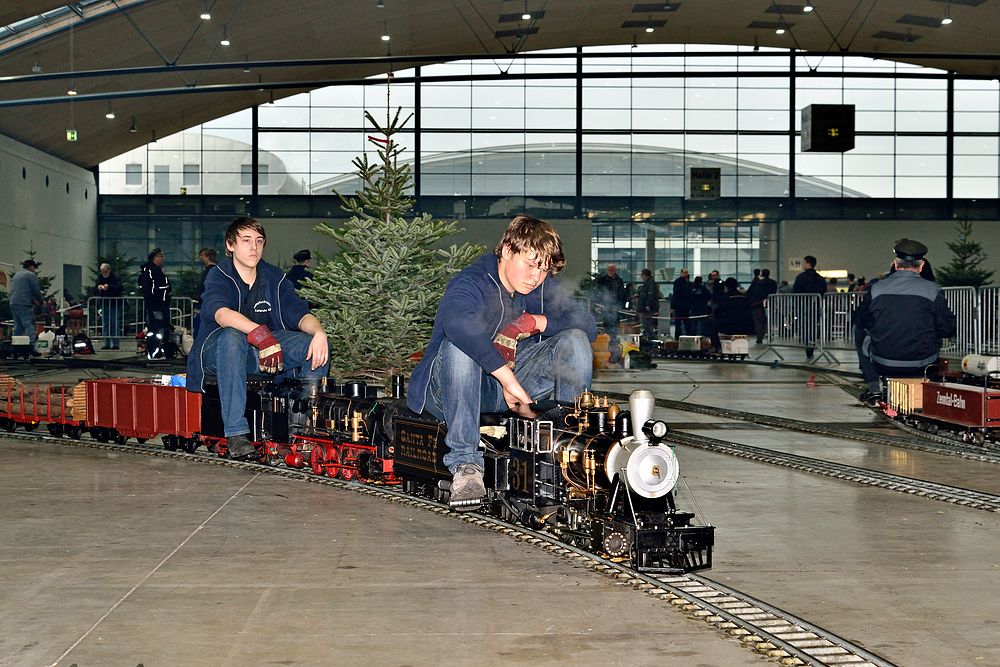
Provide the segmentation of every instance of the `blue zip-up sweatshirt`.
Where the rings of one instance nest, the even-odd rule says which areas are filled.
[[[554,277],[548,277],[530,293],[521,297],[516,292],[513,302],[520,312],[509,312],[510,298],[499,277],[499,258],[490,252],[450,280],[437,310],[431,339],[421,360],[412,373],[407,394],[408,408],[419,413],[424,409],[432,364],[442,343],[446,339],[472,358],[489,374],[504,366],[504,360],[493,344],[493,339],[500,329],[523,312],[546,316],[547,325],[544,333],[520,342],[519,347],[537,344],[543,337],[549,337],[567,329],[581,329],[593,343],[598,334],[595,319],[584,306],[572,298]]]
[[[187,390],[194,392],[204,393],[204,369],[203,352],[207,339],[222,329],[215,319],[216,312],[221,308],[226,307],[238,312],[247,293],[236,271],[232,258],[227,257],[209,270],[205,282],[205,289],[202,295],[201,316],[201,327],[187,360]],[[308,304],[296,294],[291,282],[280,268],[261,260],[257,265],[257,280],[263,280],[266,288],[266,298],[270,306],[270,330],[275,331],[284,329],[299,330],[298,325],[304,315],[310,312]]]

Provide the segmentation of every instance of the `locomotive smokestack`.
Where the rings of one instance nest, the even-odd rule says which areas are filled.
[[[638,441],[644,442],[648,439],[642,432],[642,427],[648,420],[652,419],[655,399],[651,391],[645,390],[635,390],[630,394],[629,401],[634,438]]]

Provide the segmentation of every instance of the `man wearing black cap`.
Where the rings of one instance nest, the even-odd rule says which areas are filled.
[[[955,336],[957,331],[957,319],[948,306],[941,288],[936,284],[921,277],[927,247],[916,241],[903,239],[894,246],[896,271],[874,284],[864,297],[857,313],[857,326],[864,337],[858,357],[869,389],[861,397],[861,401],[873,406],[881,396],[880,376],[891,377],[922,377],[925,367],[937,361],[943,339]]]
[[[301,286],[301,281],[305,279],[313,279],[313,274],[308,269],[311,263],[311,252],[307,248],[294,254],[293,258],[296,262],[286,274],[288,278],[292,283],[295,290],[298,291]]]
[[[161,249],[157,247],[149,253],[147,262],[142,265],[138,280],[138,284],[143,294],[146,313],[147,335],[147,357],[163,356],[172,328],[170,324],[170,306],[172,290],[169,280],[162,270],[164,255]],[[160,341],[152,350],[149,345],[155,341]]]
[[[35,349],[36,331],[33,304],[36,300],[40,304],[44,303],[44,298],[35,272],[37,267],[34,260],[28,259],[23,262],[23,268],[15,274],[11,282],[9,301],[14,323],[13,335],[28,335],[30,340],[30,356],[41,356]]]

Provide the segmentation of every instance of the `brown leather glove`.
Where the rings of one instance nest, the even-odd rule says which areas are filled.
[[[266,325],[260,325],[249,333],[246,340],[250,344],[258,348],[259,352],[259,369],[265,373],[276,373],[283,370],[283,355],[280,344]]]
[[[519,317],[502,329],[496,336],[493,341],[496,348],[503,358],[507,366],[514,370],[517,342],[540,333],[534,317],[527,313],[522,313]]]

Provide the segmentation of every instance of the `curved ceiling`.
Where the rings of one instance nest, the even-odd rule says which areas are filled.
[[[0,79],[0,133],[86,168],[150,141],[152,131],[164,136],[257,104],[341,80],[351,80],[386,72],[387,45],[396,59],[426,57],[426,61],[582,46],[625,44],[730,44],[869,55],[977,76],[997,77],[1000,63],[1000,0],[816,0],[814,10],[806,13],[804,0],[790,4],[769,0],[680,0],[663,4],[605,0],[380,0],[90,0],[69,5],[51,0],[5,0],[0,9]],[[72,125],[80,140],[68,143],[65,131]],[[113,122],[104,118],[110,101],[117,116]],[[232,45],[219,45],[224,30]],[[946,14],[954,20],[949,26],[940,24]],[[380,38],[386,31],[392,37],[388,45]],[[199,18],[208,6],[211,20]],[[67,90],[77,90],[71,106]],[[133,116],[139,132],[129,132]]]

